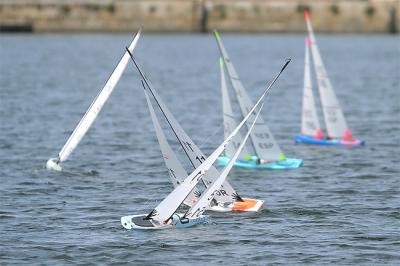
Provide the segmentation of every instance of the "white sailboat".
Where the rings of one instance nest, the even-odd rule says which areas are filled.
[[[206,157],[198,147],[186,133],[177,121],[156,91],[151,86],[145,75],[132,55],[133,61],[145,83],[143,87],[150,92],[180,144],[194,169],[200,165],[206,158]],[[210,208],[215,211],[257,211],[263,208],[263,201],[256,199],[240,197],[233,187],[226,180],[219,189],[215,192],[213,206]],[[183,181],[187,174],[168,143],[162,131],[147,93],[145,93],[151,116],[156,132],[163,158],[169,172],[172,183],[176,186]],[[214,166],[212,165],[200,182],[207,188],[213,183],[220,174]],[[200,195],[200,191],[197,190],[192,192],[188,199],[184,202],[189,206],[194,204]]]
[[[346,121],[338,100],[329,79],[318,48],[311,23],[308,12],[306,10],[304,14],[307,26],[308,36],[305,41],[305,54],[304,77],[303,98],[302,121],[301,134],[295,136],[295,141],[313,144],[328,145],[349,145],[351,146],[364,144],[364,142],[353,137]],[[312,88],[310,69],[310,49],[313,60],[323,115],[326,127],[327,137],[323,136],[323,132],[320,127],[316,110]]]
[[[125,52],[104,86],[100,91],[68,139],[64,145],[59,153],[57,158],[50,158],[46,164],[46,168],[50,170],[62,171],[62,167],[61,163],[67,160],[71,154],[75,149],[89,129],[95,120],[102,108],[105,103],[108,99],[110,95],[113,91],[126,67],[129,60],[129,54]],[[134,50],[139,39],[140,38],[141,30],[139,30],[134,37],[129,47],[130,52]]]
[[[264,97],[289,62],[288,61],[273,81],[263,93],[255,105],[250,109],[248,114],[244,118],[226,139],[209,157],[204,159],[195,169],[195,170],[176,186],[174,190],[149,213],[147,214],[132,215],[121,217],[121,223],[124,228],[129,229],[142,229],[142,230],[171,228],[174,227],[178,228],[189,227],[204,222],[208,220],[208,216],[203,214],[210,204],[224,182],[235,161],[239,155],[243,146],[255,124],[256,119],[250,125],[247,133],[230,161],[220,174],[213,181],[191,207],[190,209],[183,214],[177,212],[178,209],[190,194],[199,182],[206,177],[206,175],[212,168],[213,163],[217,160],[219,156],[236,135],[242,127],[255,112],[257,118],[261,110],[264,103]],[[143,78],[145,91],[148,90],[152,93],[154,93],[149,83],[137,64],[132,55],[132,59]],[[176,170],[176,164],[176,160],[174,164]]]
[[[297,168],[301,166],[303,162],[301,159],[291,158],[287,158],[274,138],[267,125],[261,117],[259,117],[253,130],[250,135],[251,142],[255,155],[251,156],[249,151],[245,151],[234,164],[237,167],[257,169],[284,169]],[[253,105],[251,100],[245,89],[227,52],[217,31],[213,31],[216,38],[222,60],[220,60],[221,85],[223,109],[224,127],[225,135],[229,134],[232,127],[237,124],[236,120],[232,112],[231,105],[225,79],[225,73],[224,69],[226,69],[232,86],[241,110],[243,117]],[[230,143],[231,147],[227,147],[226,153],[217,160],[220,165],[226,165],[232,155],[232,151],[237,142]],[[249,121],[250,124],[255,118],[254,114]],[[240,135],[235,138],[240,139]]]

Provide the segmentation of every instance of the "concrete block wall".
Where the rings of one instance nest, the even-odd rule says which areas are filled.
[[[135,31],[142,25],[146,31],[168,32],[172,31],[183,32],[201,31],[206,32],[216,28],[222,31],[257,32],[303,32],[305,28],[304,24],[303,13],[305,9],[310,11],[315,30],[326,32],[356,32],[360,33],[381,32],[395,32],[400,30],[400,0],[316,0],[312,1],[298,0],[97,0],[0,0],[0,32],[15,29],[30,29],[37,32],[62,32],[125,31],[130,32]]]

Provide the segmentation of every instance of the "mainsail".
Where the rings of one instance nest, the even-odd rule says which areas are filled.
[[[327,75],[326,70],[322,61],[313,31],[310,19],[307,11],[305,11],[304,14],[310,39],[311,51],[312,56],[321,100],[321,104],[327,129],[327,134],[329,138],[338,139],[346,138],[351,138],[351,134],[349,130],[345,119],[339,103],[331,84],[330,80]]]
[[[169,144],[163,132],[158,120],[151,102],[148,95],[145,85],[142,80],[142,86],[143,84],[146,99],[150,113],[153,124],[156,132],[156,134],[162,154],[165,163],[169,173],[171,181],[176,188],[181,182],[182,183],[187,176],[187,173],[177,158],[175,154]],[[186,205],[192,206],[197,200],[200,193],[195,187],[192,192],[188,196],[185,201]]]
[[[105,85],[96,97],[82,118],[77,126],[74,130],[61,150],[58,156],[58,163],[67,160],[70,155],[74,150],[88,130],[94,121],[112,92],[117,84],[122,74],[125,69],[129,59],[129,55],[126,51],[110,76]],[[129,47],[129,51],[133,51],[137,43],[141,33],[141,30],[139,30]]]
[[[222,101],[223,111],[224,133],[225,138],[230,135],[234,128],[236,127],[237,123],[233,113],[229,96],[228,90],[226,84],[225,73],[223,60],[221,57],[219,61],[220,63],[221,85]],[[232,158],[239,145],[244,141],[239,131],[238,133],[229,145],[226,147],[225,154],[227,157]],[[239,158],[243,160],[249,159],[250,155],[245,146],[241,152]]]
[[[266,125],[261,117],[259,117],[250,135],[256,154],[261,160],[265,162],[269,162],[283,160],[286,158],[284,154],[275,140],[267,125]],[[224,60],[224,64],[226,68],[233,88],[240,106],[241,111],[243,116],[250,110],[253,105],[251,100],[243,86],[243,85],[231,61],[227,52],[224,47],[220,37],[217,31],[213,31],[217,41],[221,56]],[[249,119],[249,123],[252,123],[255,118],[255,114]]]
[[[183,129],[159,96],[157,92],[153,89],[151,87],[149,82],[132,55],[131,56],[133,61],[138,70],[148,89],[152,95],[174,133],[186,154],[193,166],[193,168],[197,168],[203,162],[206,160],[206,157],[197,146],[190,138]],[[226,181],[221,187],[215,198],[218,202],[231,203],[237,200],[241,200],[241,199],[231,185]],[[206,187],[213,183],[219,175],[218,170],[212,165],[202,179],[203,182]]]
[[[310,62],[309,49],[310,41],[306,36],[305,41],[305,54],[304,77],[303,100],[302,115],[302,119],[301,130],[302,134],[319,138],[323,137],[322,136],[322,132],[320,128],[320,124],[318,118],[312,88],[312,84],[310,70]]]
[[[193,217],[197,217],[201,215],[206,209],[209,205],[213,198],[215,193],[219,188],[225,180],[228,174],[233,166],[235,162],[242,150],[255,124],[264,104],[264,99],[262,103],[256,114],[256,116],[248,130],[244,138],[239,145],[237,149],[230,159],[228,163],[222,171],[220,175],[214,183],[203,192],[203,194],[197,202],[188,210],[184,216],[189,218]]]

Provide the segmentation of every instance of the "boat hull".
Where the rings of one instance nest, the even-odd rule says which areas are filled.
[[[284,160],[268,163],[262,164],[258,164],[257,162],[257,158],[256,156],[252,156],[251,160],[237,160],[234,164],[235,167],[251,169],[291,169],[298,168],[303,165],[303,160],[301,159],[291,158],[287,158]],[[220,156],[217,161],[218,165],[220,166],[224,166],[229,162],[230,158],[225,156]]]
[[[350,141],[343,140],[339,140],[322,138],[316,138],[300,134],[299,135],[295,135],[294,139],[296,143],[303,143],[321,145],[334,145],[353,146],[359,146],[364,144],[365,142],[362,140],[354,139]]]
[[[61,172],[63,170],[61,166],[57,163],[57,159],[55,158],[50,158],[46,163],[46,169],[49,170],[57,171]]]
[[[122,226],[126,229],[131,230],[131,229],[138,230],[158,230],[172,228],[184,228],[191,227],[198,224],[203,223],[209,220],[209,215],[200,215],[199,217],[183,219],[183,220],[179,219],[180,215],[175,214],[171,222],[167,224],[160,224],[153,222],[150,220],[144,220],[143,218],[147,216],[146,214],[140,214],[138,215],[133,215],[125,216],[121,217],[120,221]]]

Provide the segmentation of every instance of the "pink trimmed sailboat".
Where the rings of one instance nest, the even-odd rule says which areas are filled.
[[[355,146],[364,144],[364,140],[355,139],[347,125],[345,118],[337,98],[326,72],[314,35],[308,12],[305,10],[304,15],[307,25],[308,35],[305,39],[305,57],[304,76],[301,133],[295,136],[295,142],[322,145],[338,145]],[[322,110],[326,128],[327,136],[325,137],[320,125],[316,109],[312,88],[310,65],[310,50],[312,56],[321,103]]]

